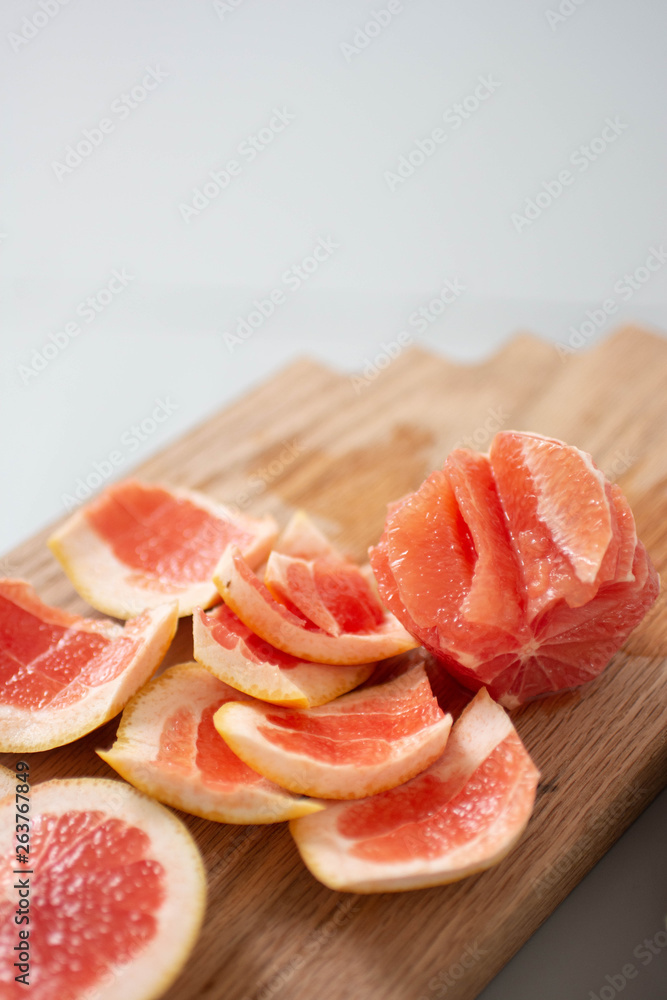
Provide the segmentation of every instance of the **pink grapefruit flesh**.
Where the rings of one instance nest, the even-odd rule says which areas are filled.
[[[214,675],[234,688],[251,696],[268,702],[306,708],[324,704],[358,686],[371,675],[375,667],[374,663],[341,667],[304,661],[278,649],[254,634],[223,602],[207,614],[200,608],[193,613],[194,658]]]
[[[28,995],[35,1000],[152,1000],[162,995],[180,972],[198,936],[205,906],[206,880],[199,852],[185,826],[166,809],[121,782],[88,778],[49,781],[31,788],[30,864],[20,866],[6,849],[0,862],[0,993],[5,1000],[17,1000]],[[26,869],[30,888],[29,923],[15,924],[18,899],[14,868]],[[15,807],[11,798],[0,807],[0,839],[5,846],[15,843]],[[19,940],[19,930],[28,930],[29,985],[16,981]]]
[[[424,769],[443,752],[451,726],[451,716],[443,714],[432,694],[424,667],[420,666],[386,683],[348,694],[327,705],[309,710],[278,708],[260,704],[226,703],[214,716],[214,725],[235,753],[261,774],[289,790],[325,799],[344,799],[359,798],[398,785]]]
[[[161,661],[175,633],[177,617],[175,604],[165,604],[141,615],[123,625],[107,620],[93,620],[70,614],[41,602],[29,584],[19,580],[0,580],[0,750],[18,753],[48,749],[68,743],[93,730],[118,713],[129,699],[154,672]]]
[[[127,618],[170,600],[178,601],[179,616],[190,614],[195,606],[208,607],[219,599],[211,578],[218,559],[228,544],[235,543],[254,568],[264,561],[277,533],[272,517],[257,520],[242,514],[233,514],[224,506],[197,492],[126,480],[110,487],[97,498],[76,512],[49,540],[49,546],[79,593],[95,608],[120,618]]]
[[[101,758],[138,789],[173,807],[216,822],[243,824],[280,822],[321,809],[320,805],[309,799],[293,795],[260,776],[235,755],[215,729],[212,719],[221,706],[244,697],[194,662],[171,667],[143,688],[125,709],[114,745],[107,751],[97,751]]]
[[[516,431],[497,434],[488,456],[458,450],[412,494],[391,507],[379,544],[370,553],[382,600],[396,616],[462,683],[474,690],[484,686],[508,708],[553,691],[575,687],[598,676],[654,601],[659,589],[658,576],[637,536],[631,511],[619,488],[607,483],[588,455],[557,440]]]
[[[237,547],[231,544],[222,556],[214,574],[214,581],[224,601],[249,629],[275,647],[297,658],[313,662],[346,665],[370,663],[415,647],[418,643],[391,614],[384,612],[381,624],[363,631],[355,632],[344,631],[337,635],[332,635],[311,622],[296,609],[292,610],[274,598],[267,588],[252,571]]]
[[[403,785],[356,802],[330,803],[320,814],[294,821],[289,825],[303,860],[315,877],[333,890],[364,893],[401,891],[449,883],[490,867],[504,858],[520,837],[531,815],[539,775],[504,710],[482,689],[454,725],[443,754],[429,768]]]

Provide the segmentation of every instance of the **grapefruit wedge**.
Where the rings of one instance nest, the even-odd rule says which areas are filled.
[[[214,714],[214,726],[240,758],[261,774],[291,791],[327,799],[347,799],[360,798],[402,783],[424,769],[440,755],[447,741],[452,721],[439,707],[432,693],[424,667],[420,666],[386,683],[348,694],[327,705],[309,710],[277,708],[261,704],[226,703]]]
[[[114,745],[107,751],[98,750],[98,755],[132,785],[167,804],[206,819],[235,824],[279,822],[320,810],[321,804],[293,795],[263,778],[236,756],[215,730],[212,720],[215,712],[225,703],[243,697],[194,662],[171,667],[143,688],[128,705],[123,714]]]
[[[504,710],[483,690],[478,693],[454,725],[443,755],[425,771],[398,787],[354,803],[330,803],[322,813],[294,821],[289,825],[303,860],[313,875],[331,889],[361,893],[404,891],[449,883],[483,870],[501,861],[520,837],[531,815],[539,774]]]
[[[66,744],[93,730],[117,714],[129,699],[156,670],[171,642],[177,625],[176,604],[166,604],[142,614],[122,626],[113,621],[87,619],[44,604],[27,582],[19,580],[0,580],[0,751],[20,753],[44,750]]]
[[[196,606],[208,607],[219,599],[211,578],[218,559],[227,545],[234,541],[253,567],[259,566],[265,559],[277,533],[274,521],[269,517],[257,520],[242,514],[233,514],[224,506],[197,492],[126,480],[109,487],[97,498],[76,512],[49,540],[48,545],[80,595],[100,611],[124,619],[171,600],[178,601],[179,616],[189,615]]]
[[[488,456],[457,450],[412,494],[390,507],[383,534],[370,556],[382,599],[399,619],[462,683],[474,690],[484,686],[508,708],[550,692],[575,687],[598,676],[656,599],[659,587],[657,574],[636,534],[632,513],[619,488],[607,482],[588,454],[557,440],[508,430],[495,436]]]
[[[255,634],[222,602],[208,614],[197,608],[193,614],[194,658],[214,675],[234,688],[255,698],[272,703],[306,708],[324,704],[356,687],[368,678],[374,670],[375,663],[340,667],[301,660],[272,646]]]
[[[415,647],[418,643],[389,612],[383,611],[381,622],[359,631],[341,631],[338,635],[327,632],[311,621],[293,604],[293,610],[275,599],[264,584],[254,573],[238,548],[232,544],[225,551],[216,568],[213,579],[224,601],[249,629],[273,646],[300,659],[313,662],[345,665],[364,664],[391,656]]]
[[[5,845],[0,862],[0,992],[4,1000],[106,1000],[151,1000],[162,996],[181,970],[197,938],[205,909],[206,879],[199,852],[185,826],[167,810],[120,781],[87,778],[49,781],[31,788],[30,865],[18,865],[10,847],[15,843],[16,814],[12,798],[0,806],[0,842]],[[26,922],[14,920],[20,906],[17,878],[28,888]],[[14,977],[28,974],[19,982]]]

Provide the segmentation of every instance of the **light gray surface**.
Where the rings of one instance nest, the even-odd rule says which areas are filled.
[[[626,319],[667,330],[667,274],[660,243],[667,235],[664,41],[667,7],[656,0],[564,0],[559,3],[408,1],[362,50],[351,52],[357,29],[388,8],[388,1],[142,0],[43,1],[51,16],[34,0],[6,0],[2,6],[5,179],[0,228],[4,320],[0,380],[1,553],[60,514],[79,482],[106,472],[109,454],[119,452],[118,475],[291,359],[306,352],[349,371],[361,369],[405,329],[422,344],[459,359],[481,359],[517,329],[529,329],[565,345],[593,312],[595,319],[572,343],[588,345]],[[667,905],[664,851],[666,808],[664,795],[485,992],[484,999],[589,998],[628,961],[643,938],[659,932]],[[656,958],[620,994],[633,1000],[665,996],[664,957]],[[239,173],[196,217],[180,208],[233,157]],[[229,345],[237,323],[276,288],[285,298],[247,341]],[[512,219],[566,168],[572,179],[530,225]],[[386,176],[438,127],[445,138],[403,183]],[[422,330],[409,317],[436,297],[446,281],[466,289]],[[97,147],[68,173],[57,165],[105,117],[112,123]],[[286,274],[322,240],[339,244],[299,286]],[[84,302],[107,285],[114,269],[132,276],[91,323]],[[601,134],[609,118],[618,134],[584,171],[578,149]],[[262,129],[283,124],[289,122],[253,160],[240,144]],[[464,121],[453,107],[473,95],[482,77],[491,92]],[[150,91],[138,106],[122,112],[121,103],[149,72]],[[633,291],[624,278],[650,259],[656,269]],[[62,335],[72,321],[80,324],[77,336]],[[45,346],[53,356],[37,371]]]

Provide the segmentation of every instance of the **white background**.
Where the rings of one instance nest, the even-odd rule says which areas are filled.
[[[387,0],[236,0],[236,7],[199,0],[71,0],[24,42],[25,19],[40,11],[37,0],[4,0],[0,14],[4,108],[4,198],[0,217],[3,309],[0,403],[1,554],[64,511],[62,500],[164,398],[175,412],[139,446],[121,445],[125,470],[299,354],[308,353],[351,371],[357,369],[406,328],[424,345],[458,359],[479,359],[520,328],[562,344],[609,297],[618,308],[585,342],[592,343],[625,319],[667,330],[667,265],[626,300],[617,285],[667,239],[665,95],[667,6],[658,0],[565,0],[560,21],[557,2],[403,0],[400,11],[366,44],[357,32]],[[631,958],[635,946],[662,929],[667,900],[665,845],[665,795],[484,994],[485,1000],[590,997]],[[273,288],[286,288],[280,276],[307,255],[322,236],[340,245],[247,341],[231,349],[225,337]],[[432,298],[448,278],[466,289],[423,334],[407,324],[411,312]],[[189,223],[180,207],[232,158],[242,171]],[[622,990],[627,1000],[663,998],[666,960],[661,954]],[[402,184],[385,177],[437,127],[447,138]],[[574,180],[520,232],[512,220],[565,168]],[[106,285],[115,268],[133,278],[91,323],[76,309]],[[250,163],[238,146],[271,123],[275,109],[285,109],[293,119]],[[71,171],[55,167],[105,117],[114,129]],[[620,122],[620,135],[583,172],[578,148],[601,135],[607,118]],[[167,76],[137,108],[114,111],[150,69]],[[445,113],[473,94],[482,76],[495,90],[465,121]],[[44,349],[75,320],[81,331],[43,364]]]

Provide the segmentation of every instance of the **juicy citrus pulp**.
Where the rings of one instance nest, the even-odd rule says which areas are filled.
[[[345,695],[324,706],[308,710],[276,708],[260,704],[226,703],[214,716],[214,725],[236,753],[258,772],[292,791],[323,798],[359,798],[400,784],[428,766],[443,751],[451,725],[451,716],[443,714],[432,694],[424,667],[420,666],[390,681]]]
[[[94,607],[123,619],[172,599],[178,601],[179,615],[188,615],[197,606],[208,607],[218,599],[211,578],[217,561],[227,545],[234,541],[254,568],[265,559],[277,532],[273,518],[254,519],[242,514],[234,514],[226,507],[197,492],[126,480],[111,486],[93,501],[78,510],[49,540],[48,544],[78,592]]]
[[[70,742],[112,718],[156,669],[172,640],[177,624],[175,604],[166,604],[142,615],[122,626],[115,622],[83,618],[43,604],[28,583],[18,580],[0,580],[0,750],[17,753],[48,749]]]
[[[399,891],[449,883],[498,863],[518,840],[531,814],[539,775],[505,712],[482,689],[454,724],[444,752],[430,767],[406,783],[379,794],[354,802],[328,803],[324,812],[291,822],[290,827],[304,862],[316,878],[333,890],[359,892]]]
[[[31,788],[30,866],[18,866],[6,848],[0,862],[0,988],[4,999],[16,1000],[29,994],[32,1000],[147,1000],[161,996],[181,970],[194,944],[202,922],[206,892],[205,875],[198,850],[186,828],[169,811],[123,783],[101,779],[53,780]],[[20,929],[28,930],[29,988],[15,980],[15,963]],[[13,845],[16,824],[14,803],[11,799],[0,806],[0,843]],[[19,897],[15,884],[18,878],[29,879],[29,923],[17,924],[13,920]],[[26,875],[15,875],[15,867],[24,868]]]
[[[588,455],[577,449],[538,435],[504,431],[495,437],[488,456],[458,450],[412,494],[391,507],[380,542],[370,553],[381,596],[396,616],[458,679],[474,689],[484,686],[508,708],[545,693],[578,685],[598,675],[656,598],[659,578],[637,536],[631,512],[619,489],[606,482]]]
[[[278,823],[322,808],[310,800],[293,795],[263,778],[235,755],[216,731],[212,719],[221,705],[239,699],[252,703],[250,699],[228,686],[197,664],[189,663],[169,668],[143,688],[126,707],[118,731],[116,741],[109,751],[98,751],[99,756],[136,787],[165,803],[206,819],[230,823]]]

